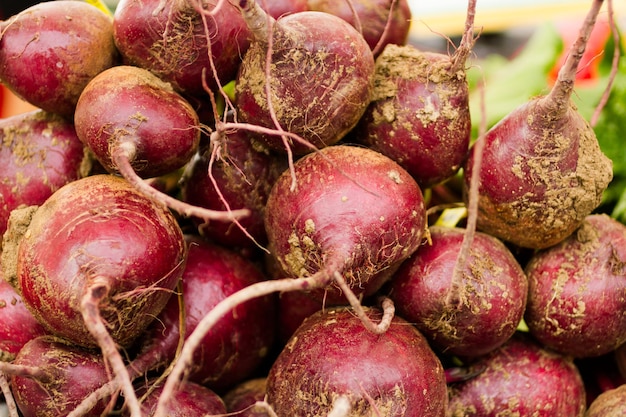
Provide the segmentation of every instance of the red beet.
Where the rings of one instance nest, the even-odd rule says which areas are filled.
[[[78,136],[93,152],[102,165],[111,173],[119,170],[118,161],[113,158],[116,149],[128,145],[127,155],[137,173],[145,178],[163,175],[180,168],[187,163],[198,147],[200,136],[198,116],[186,100],[172,90],[171,86],[144,69],[124,65],[114,67],[102,72],[89,83],[79,98],[75,115],[75,125]]]
[[[411,45],[388,45],[376,59],[375,87],[372,101],[354,132],[354,139],[392,158],[410,173],[423,188],[431,187],[452,177],[459,169],[467,157],[470,142],[471,124],[469,105],[469,90],[465,70],[466,61],[474,44],[473,31],[475,1],[470,1],[468,8],[466,32],[459,46],[453,55],[421,51]]]
[[[32,111],[0,120],[0,192],[0,235],[4,234],[10,212],[18,207],[41,204],[56,190],[67,183],[87,175],[90,168],[89,159],[85,156],[84,147],[78,138],[73,124],[58,115],[40,110]]]
[[[30,7],[0,24],[0,81],[20,97],[39,108],[71,118],[78,98],[86,84],[98,73],[116,64],[118,59],[118,53],[113,40],[113,32],[112,19],[96,7],[85,2],[63,0],[43,2]]]
[[[181,231],[172,214],[135,191],[125,180],[109,175],[95,175],[71,182],[58,190],[38,208],[19,244],[17,263],[18,282],[22,298],[37,319],[51,332],[71,340],[78,345],[93,346],[97,344],[85,325],[80,300],[94,288],[105,290],[106,294],[101,303],[102,314],[115,341],[122,346],[128,346],[147,326],[166,304],[183,271],[186,249]]]
[[[278,291],[317,290],[321,297],[338,298],[345,303],[346,299],[355,310],[365,328],[375,334],[387,332],[394,308],[386,299],[381,303],[385,313],[384,319],[375,325],[365,313],[354,293],[365,294],[376,292],[402,262],[414,252],[421,242],[425,226],[425,214],[423,197],[419,187],[408,173],[390,159],[369,149],[338,144],[307,155],[296,161],[294,169],[298,186],[293,190],[290,171],[283,173],[270,192],[266,209],[266,227],[270,247],[286,278],[266,281],[251,285],[232,294],[213,307],[203,318],[187,340],[164,388],[166,394],[171,393],[187,367],[192,365],[194,352],[204,336],[220,318],[245,301]],[[158,416],[165,416],[163,409],[168,400],[164,394]]]
[[[249,301],[237,307],[227,316],[222,318],[212,330],[204,337],[202,345],[195,352],[193,363],[187,370],[187,379],[201,384],[215,390],[227,389],[249,377],[259,366],[270,352],[276,335],[276,299],[270,295]],[[246,286],[262,281],[266,278],[252,262],[232,251],[195,238],[188,237],[189,249],[186,267],[182,279],[182,297],[184,304],[184,327],[187,334],[191,333],[200,321],[218,302]],[[174,296],[150,328],[143,345],[141,355],[145,354],[147,359],[157,356],[167,365],[174,359],[180,335],[180,310],[178,300]]]
[[[350,406],[350,415],[374,415],[414,417],[444,416],[448,401],[446,384],[442,365],[422,335],[405,320],[395,316],[387,332],[381,336],[367,331],[352,310],[345,308],[338,308],[319,312],[305,320],[275,361],[267,378],[268,401],[278,416],[302,415],[326,416],[340,396],[348,399]],[[368,309],[368,314],[375,317],[381,315],[377,309]]]
[[[195,219],[200,234],[205,237],[219,244],[233,248],[239,248],[249,253],[258,246],[264,246],[267,242],[264,226],[264,211],[268,195],[272,186],[285,167],[281,159],[261,149],[252,142],[249,133],[244,130],[237,130],[225,134],[219,144],[214,144],[212,152],[202,152],[188,164],[181,182],[182,199],[190,204],[214,210],[240,209],[247,208],[251,214],[240,220],[238,224],[222,222],[204,222],[199,219]],[[227,207],[222,200],[226,201]]]
[[[599,395],[590,405],[584,417],[620,417],[626,415],[626,384],[607,391]]]
[[[456,271],[458,254],[461,250],[465,234],[465,229],[431,226],[429,243],[422,246],[403,264],[390,283],[389,292],[399,315],[411,322],[424,334],[439,352],[466,357],[476,357],[487,353],[502,345],[513,335],[524,313],[529,284],[522,268],[506,246],[496,238],[482,233],[475,234],[467,261],[461,271]],[[462,274],[456,290],[452,286],[454,273]]]
[[[109,380],[109,373],[101,355],[96,352],[77,347],[72,343],[49,335],[36,337],[25,344],[14,360],[13,365],[32,368],[36,372],[35,376],[17,375],[11,375],[11,389],[16,402],[23,417],[64,417],[81,401],[83,397]],[[111,398],[103,398],[92,411],[91,416],[101,416]]]
[[[259,378],[250,379],[243,382],[234,387],[222,396],[228,412],[233,413],[239,417],[271,417],[267,410],[268,405],[265,402],[267,379],[264,377],[257,377]],[[263,402],[263,406],[256,403]]]
[[[265,11],[276,20],[285,15],[309,10],[309,6],[306,0],[263,0],[259,3]]]
[[[290,132],[306,142],[275,135],[264,135],[265,142],[273,149],[285,152],[287,145],[295,154],[303,154],[311,151],[313,146],[319,148],[336,143],[356,125],[370,101],[374,71],[374,60],[372,52],[360,33],[344,20],[328,13],[310,11],[291,14],[278,20],[271,19],[253,0],[240,0],[239,4],[245,19],[253,30],[254,40],[244,57],[236,81],[236,104],[239,120],[251,124]],[[271,65],[266,66],[269,49]]]
[[[337,144],[301,158],[295,165],[296,189],[292,191],[290,171],[286,171],[275,183],[267,202],[265,223],[270,249],[286,277],[310,277],[312,281],[323,283],[324,291],[316,293],[329,303],[346,302],[335,282],[330,286],[334,273],[339,272],[354,292],[368,296],[376,292],[391,275],[420,245],[425,227],[425,214],[422,193],[415,181],[398,165],[387,157],[369,149]]]
[[[68,339],[79,346],[99,346],[104,357],[120,380],[126,401],[135,416],[139,415],[139,405],[135,396],[118,346],[127,347],[144,331],[165,306],[180,278],[185,263],[186,249],[181,229],[170,211],[147,198],[122,178],[104,174],[91,176],[71,182],[58,190],[38,208],[20,242],[17,253],[17,275],[20,292],[25,303],[40,323],[50,332]]]
[[[212,68],[215,68],[217,79],[223,84],[235,78],[243,54],[249,46],[250,34],[238,10],[227,1],[218,1],[221,5],[218,11],[213,12],[218,0],[200,1],[177,0],[173,1],[122,0],[116,7],[113,24],[115,43],[127,64],[138,66],[149,70],[165,81],[170,82],[178,91],[188,95],[204,95],[203,79],[212,88],[216,87]]]
[[[609,352],[626,342],[626,301],[623,296],[626,291],[626,226],[604,214],[595,214],[588,216],[573,234],[557,245],[535,253],[526,266],[526,271],[529,281],[529,295],[525,318],[531,334],[546,346],[563,353],[577,357],[598,356]]]
[[[164,175],[182,167],[188,162],[197,150],[200,138],[200,128],[198,116],[188,102],[171,88],[170,84],[164,82],[147,70],[137,67],[120,65],[102,72],[88,84],[78,100],[75,116],[75,126],[79,139],[90,148],[102,165],[110,172],[119,172],[142,193],[170,207],[184,215],[196,215],[203,219],[232,219],[232,213],[216,212],[189,205],[155,189],[140,179]]]
[[[10,284],[3,279],[2,273],[0,270],[0,361],[11,361],[24,345],[33,338],[40,336],[46,333],[44,329],[25,306],[20,296]]]
[[[522,247],[541,249],[557,244],[571,234],[580,224],[600,203],[603,192],[612,178],[612,163],[601,151],[593,130],[578,112],[570,100],[576,76],[576,71],[603,1],[594,0],[578,38],[572,47],[566,64],[561,68],[557,81],[548,95],[535,98],[514,110],[488,131],[484,137],[482,157],[479,173],[479,193],[477,226],[480,230]],[[475,157],[472,151],[464,170],[466,186],[469,186]]]
[[[226,411],[225,405],[222,399],[214,392],[208,388],[189,381],[187,381],[181,385],[172,398],[167,409],[167,415],[170,417],[201,417],[217,415],[224,415]],[[142,403],[142,416],[149,417],[153,416],[156,408],[157,402],[163,388],[162,385],[153,386],[152,381],[147,381],[138,390],[138,394],[147,394]],[[121,414],[124,416],[130,416],[128,412]]]
[[[402,45],[406,43],[409,34],[411,22],[411,11],[408,0],[307,0],[310,10],[326,12],[336,15],[347,21],[360,31],[376,56],[389,44]]]
[[[325,307],[329,307],[323,301],[313,297],[302,291],[296,291],[292,292],[285,292],[280,294],[279,303],[279,338],[282,347],[286,343],[303,321],[310,316]]]
[[[543,348],[530,339],[517,334],[504,345],[476,361],[473,366],[484,367],[483,372],[471,379],[451,386],[448,417],[469,417],[473,416],[490,417],[509,415],[544,417],[583,417],[585,410],[585,390],[580,373],[571,359]]]

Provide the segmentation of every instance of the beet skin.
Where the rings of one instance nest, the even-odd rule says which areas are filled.
[[[267,379],[268,402],[279,416],[326,416],[332,408],[335,401],[344,395],[351,405],[350,415],[382,415],[390,417],[443,417],[448,403],[447,389],[442,364],[419,331],[397,315],[385,334],[377,335],[367,330],[350,308],[336,308],[318,312],[306,319],[274,362]],[[368,315],[375,320],[379,320],[382,314],[376,309],[368,309]]]

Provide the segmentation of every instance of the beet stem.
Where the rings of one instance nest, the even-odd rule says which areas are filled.
[[[568,56],[564,64],[559,70],[555,84],[548,95],[542,99],[547,111],[556,115],[564,114],[569,109],[568,102],[574,89],[574,85],[579,64],[585,51],[587,43],[593,29],[599,12],[603,4],[603,0],[593,0],[592,5],[580,29],[578,37],[570,48]]]
[[[7,407],[9,413],[9,417],[19,417],[19,412],[11,391],[10,386],[6,377],[1,371],[0,373],[0,385],[1,391],[4,396],[4,400]]]
[[[139,191],[154,201],[163,204],[168,207],[187,217],[194,216],[207,221],[213,220],[220,221],[229,221],[247,216],[251,213],[246,209],[223,211],[210,210],[200,207],[191,205],[163,193],[146,183],[134,170],[130,162],[133,159],[136,152],[136,145],[130,141],[123,141],[114,146],[111,152],[111,157],[113,162],[123,177]]]
[[[452,58],[452,64],[450,69],[450,73],[453,74],[463,69],[468,58],[472,50],[476,40],[474,36],[474,23],[476,11],[476,6],[477,0],[469,0],[468,3],[467,13],[464,32],[461,41]]]
[[[81,403],[70,412],[67,417],[82,417],[88,414],[102,399],[113,395],[119,388],[119,382],[117,378],[109,381],[91,393],[81,401]],[[155,349],[151,349],[136,357],[127,367],[130,380],[134,380],[151,369],[152,367],[162,359],[159,351],[155,352]],[[183,305],[182,284],[179,280],[177,287],[177,296],[179,303],[179,333],[181,336],[176,351],[176,356],[178,356],[183,345],[185,331],[185,311]],[[169,374],[169,367],[159,378]]]
[[[383,334],[388,330],[395,313],[395,307],[391,299],[384,297],[382,301],[383,312],[383,316],[380,322],[376,324],[368,317],[360,302],[343,277],[337,270],[333,275],[336,282],[344,293],[344,295],[359,318],[367,330],[375,334]]]
[[[17,365],[12,363],[0,361],[0,373],[7,375],[11,375],[18,376],[27,377],[40,380],[44,380],[47,376],[41,368],[23,365]]]
[[[372,50],[373,56],[378,56],[381,51],[386,44],[386,38],[391,28],[393,16],[394,9],[398,4],[398,0],[392,0],[389,8],[389,12],[385,26],[381,35],[378,41]],[[355,20],[360,26],[360,20],[354,11]],[[361,29],[358,30],[362,33]]]
[[[260,42],[267,43],[273,31],[274,33],[276,20],[270,15],[254,0],[240,0],[237,5],[241,12],[243,18],[253,35],[255,40]]]
[[[107,279],[102,277],[96,277],[93,282],[87,289],[81,300],[81,312],[87,328],[100,347],[104,358],[111,366],[115,375],[116,380],[118,380],[125,397],[125,404],[129,409],[131,417],[141,417],[141,409],[137,398],[127,369],[114,341],[107,330],[99,311],[99,306],[101,302],[110,292],[110,287]]]
[[[251,408],[258,408],[263,409],[268,416],[271,417],[278,417],[276,413],[275,413],[273,409],[267,401],[256,401],[252,406]]]
[[[619,70],[619,62],[621,53],[620,48],[620,35],[615,21],[613,7],[613,0],[608,0],[607,4],[608,10],[608,20],[612,35],[613,36],[614,50],[611,69],[608,82],[601,98],[598,103],[590,120],[591,127],[595,127],[601,113],[609,98],[611,90]]]

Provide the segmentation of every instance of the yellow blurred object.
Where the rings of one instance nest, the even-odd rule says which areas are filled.
[[[96,7],[107,14],[111,16],[113,15],[109,7],[101,0],[83,0],[86,2]]]
[[[450,227],[454,227],[458,226],[459,222],[467,216],[467,208],[463,206],[463,207],[448,208],[444,210],[440,216],[434,224],[438,226]]]

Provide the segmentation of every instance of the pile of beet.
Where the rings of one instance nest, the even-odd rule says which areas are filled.
[[[571,99],[581,58],[604,1],[594,0],[551,90],[516,109],[491,128],[471,129],[468,71],[481,27],[475,0],[468,0],[465,30],[449,54],[421,50],[409,43],[411,12],[407,0],[121,0],[113,11],[98,2],[54,1],[39,3],[0,23],[0,82],[38,109],[0,120],[0,401],[10,417],[53,416],[173,416],[328,417],[602,416],[623,414],[626,383],[626,226],[598,209],[612,176],[612,163],[602,152],[591,124],[579,114]],[[443,203],[436,196],[454,182],[457,199]],[[446,215],[461,208],[465,214],[453,221]]]

